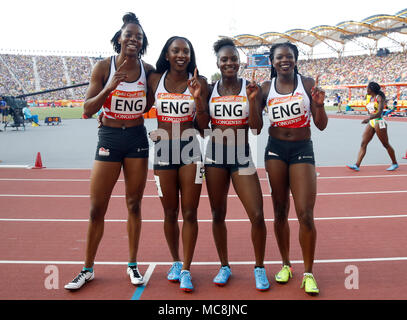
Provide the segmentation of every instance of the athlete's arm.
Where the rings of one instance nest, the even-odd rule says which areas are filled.
[[[325,91],[318,86],[319,75],[318,75],[315,82],[313,78],[303,78],[303,82],[305,87],[305,89],[310,98],[311,104],[311,111],[314,123],[317,128],[322,131],[326,128],[328,122],[328,118],[324,107]]]
[[[110,67],[110,59],[106,59],[95,64],[91,77],[90,84],[85,97],[84,110],[84,115],[88,117],[92,117],[96,113],[97,113],[111,92],[117,87],[119,83],[127,78],[127,74],[120,71],[126,63],[126,61],[118,68],[114,75],[113,79],[105,87],[104,84],[106,75]]]
[[[155,101],[155,93],[157,85],[156,82],[156,77],[154,72],[155,68],[151,65],[143,62],[146,74],[147,82],[147,107],[146,105],[145,113],[149,112]]]
[[[251,82],[247,85],[246,90],[247,95],[249,104],[249,114],[248,123],[251,130],[254,135],[260,134],[263,126],[262,109],[262,103],[263,97],[262,99],[261,89],[255,81],[255,71],[254,69],[252,76]]]
[[[271,81],[267,80],[269,81],[264,81],[261,85],[261,95],[262,103],[261,105],[263,109],[267,106],[267,97],[270,90]]]
[[[188,81],[188,87],[191,93],[194,98],[196,109],[196,113],[194,121],[196,128],[201,131],[208,128],[209,119],[208,106],[207,99],[208,101],[208,85],[206,79],[198,75],[197,69],[195,69],[193,78]]]
[[[155,102],[155,93],[157,89],[159,81],[162,75],[157,73],[153,72],[148,76],[147,84],[148,88],[147,99],[147,108],[150,109]],[[152,141],[159,141],[159,137],[158,130],[156,129],[149,132],[149,136]]]

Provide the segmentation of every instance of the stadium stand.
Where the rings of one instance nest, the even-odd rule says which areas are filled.
[[[383,14],[368,17],[359,22],[351,21],[341,22],[334,26],[317,26],[309,30],[297,29],[288,30],[284,33],[272,32],[263,33],[259,36],[245,34],[232,37],[238,47],[249,57],[257,52],[265,53],[273,43],[290,41],[298,46],[301,52],[298,63],[299,72],[304,75],[314,77],[320,74],[320,85],[327,91],[328,101],[333,101],[334,94],[339,92],[342,97],[343,105],[357,106],[363,107],[366,91],[365,86],[370,81],[374,81],[380,84],[396,84],[407,83],[407,41],[401,40],[397,42],[395,34],[407,37],[407,8],[392,15]],[[61,88],[88,82],[92,67],[99,58],[92,57],[54,56],[14,54],[0,54],[0,95],[15,96],[52,89]],[[31,98],[30,105],[64,105],[64,101],[78,101],[84,98],[87,86],[79,86],[60,91],[46,92]],[[385,86],[385,92],[388,99],[388,104],[392,106],[395,99],[396,111],[407,110],[407,86]],[[363,55],[349,54],[345,55],[345,46],[350,42],[360,44],[368,53]],[[334,57],[324,58],[315,58],[312,53],[317,45],[324,45],[331,50]],[[378,41],[384,38],[390,39],[400,48],[391,52],[386,48],[378,48]],[[270,69],[258,67],[256,73],[256,80],[259,84],[270,78]],[[240,75],[251,80],[252,70],[247,62],[242,61]],[[348,90],[349,85],[361,85],[361,87]],[[372,42],[368,45],[363,44],[364,40]],[[310,51],[306,52],[307,47]]]
[[[0,54],[0,95],[16,96],[24,94],[36,92],[44,90],[55,89],[67,86],[88,82],[89,80],[92,67],[96,62],[98,58],[88,57],[44,56],[31,55],[9,54]],[[47,100],[52,101],[65,99],[70,100],[83,99],[86,91],[87,86],[83,86],[60,91],[44,93],[32,98],[36,100]]]

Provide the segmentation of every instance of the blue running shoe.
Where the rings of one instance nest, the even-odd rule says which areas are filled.
[[[182,267],[182,263],[178,261],[177,261],[173,263],[167,274],[167,279],[172,282],[178,282],[180,278],[180,274]]]
[[[385,169],[388,171],[392,171],[396,170],[399,166],[398,164],[392,164],[389,168]]]
[[[190,271],[186,270],[182,270],[180,274],[180,289],[186,292],[191,292],[195,289],[194,288],[191,281],[192,277],[191,276]]]
[[[359,171],[361,169],[355,164],[351,165],[347,165],[348,168],[355,171]]]
[[[270,285],[266,275],[266,272],[264,267],[262,268],[260,267],[256,267],[254,270],[255,279],[256,283],[256,289],[260,291],[265,291],[269,289],[270,287]]]
[[[225,286],[228,281],[228,280],[232,273],[231,274],[231,270],[229,266],[223,266],[225,267],[221,267],[218,274],[217,275],[213,280],[214,283],[219,286]]]

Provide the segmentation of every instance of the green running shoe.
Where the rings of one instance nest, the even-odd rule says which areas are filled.
[[[287,283],[292,276],[292,267],[288,266],[289,265],[284,265],[280,271],[275,275],[275,278],[276,282],[281,283]]]
[[[305,273],[302,281],[301,288],[305,288],[305,292],[309,294],[318,294],[319,292],[319,290],[316,281],[314,277],[311,273]]]

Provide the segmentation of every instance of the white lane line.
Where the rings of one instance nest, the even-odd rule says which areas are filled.
[[[153,263],[149,265],[146,271],[143,276],[144,280],[144,282],[142,285],[138,286],[133,295],[131,298],[131,300],[139,300],[146,287],[153,272],[156,266],[156,263]]]
[[[353,258],[331,259],[318,259],[314,260],[314,263],[343,263],[366,262],[386,262],[403,261],[407,261],[407,257],[376,257],[372,258]],[[82,265],[85,263],[82,261],[55,261],[19,260],[0,260],[0,264],[26,264],[30,265],[34,264],[45,265]],[[163,266],[172,265],[173,262],[169,261],[170,262],[138,262],[138,265],[146,265],[150,266],[153,265],[154,269],[156,265]],[[96,261],[95,265],[126,265],[129,263],[127,262]],[[192,262],[192,265],[200,266],[215,265],[219,265],[219,261],[215,261],[213,262]],[[235,265],[251,265],[255,263],[255,261],[231,261],[230,264]],[[280,265],[282,261],[278,260],[279,261],[264,261],[264,264],[270,264],[268,265],[276,264]],[[296,264],[302,264],[304,260],[292,260],[291,263]]]
[[[331,217],[315,217],[314,220],[317,221],[342,220],[350,220],[373,219],[382,219],[407,218],[407,214],[402,214],[398,215],[389,215],[367,216],[353,216]],[[88,219],[44,219],[22,218],[0,218],[0,222],[88,222]],[[110,223],[125,223],[128,221],[124,219],[106,219],[105,222]],[[144,219],[141,221],[148,223],[162,223],[165,221],[162,219]],[[225,222],[250,222],[250,219],[226,219]],[[210,223],[213,221],[210,219],[199,219],[198,222]],[[288,221],[298,221],[298,218],[289,218]],[[265,219],[266,222],[273,222],[275,219]],[[182,222],[183,220],[179,218],[178,222]]]
[[[48,178],[0,178],[0,181],[13,182],[90,182],[90,179],[78,179]],[[338,179],[360,179],[367,178],[365,179],[374,178],[386,178],[403,177],[407,177],[407,174],[389,174],[385,175],[371,175],[361,176],[357,175],[351,176],[332,176],[324,177],[318,176],[317,180]],[[269,178],[259,178],[260,181],[267,181]],[[155,179],[147,179],[148,182],[155,182]],[[124,182],[124,179],[118,179],[118,182]]]
[[[317,193],[317,196],[328,196],[349,195],[360,195],[383,194],[388,194],[407,193],[407,190],[389,190],[387,191],[363,191],[343,192],[321,193]],[[44,198],[89,198],[89,195],[61,195],[39,194],[0,194],[0,197],[11,197]],[[158,195],[143,195],[144,198],[159,198]],[[112,195],[111,198],[125,198],[125,195]],[[239,197],[235,194],[229,194],[227,198],[236,198]],[[208,195],[203,194],[199,197],[204,198],[208,198]],[[271,194],[263,194],[264,197],[271,197]]]

